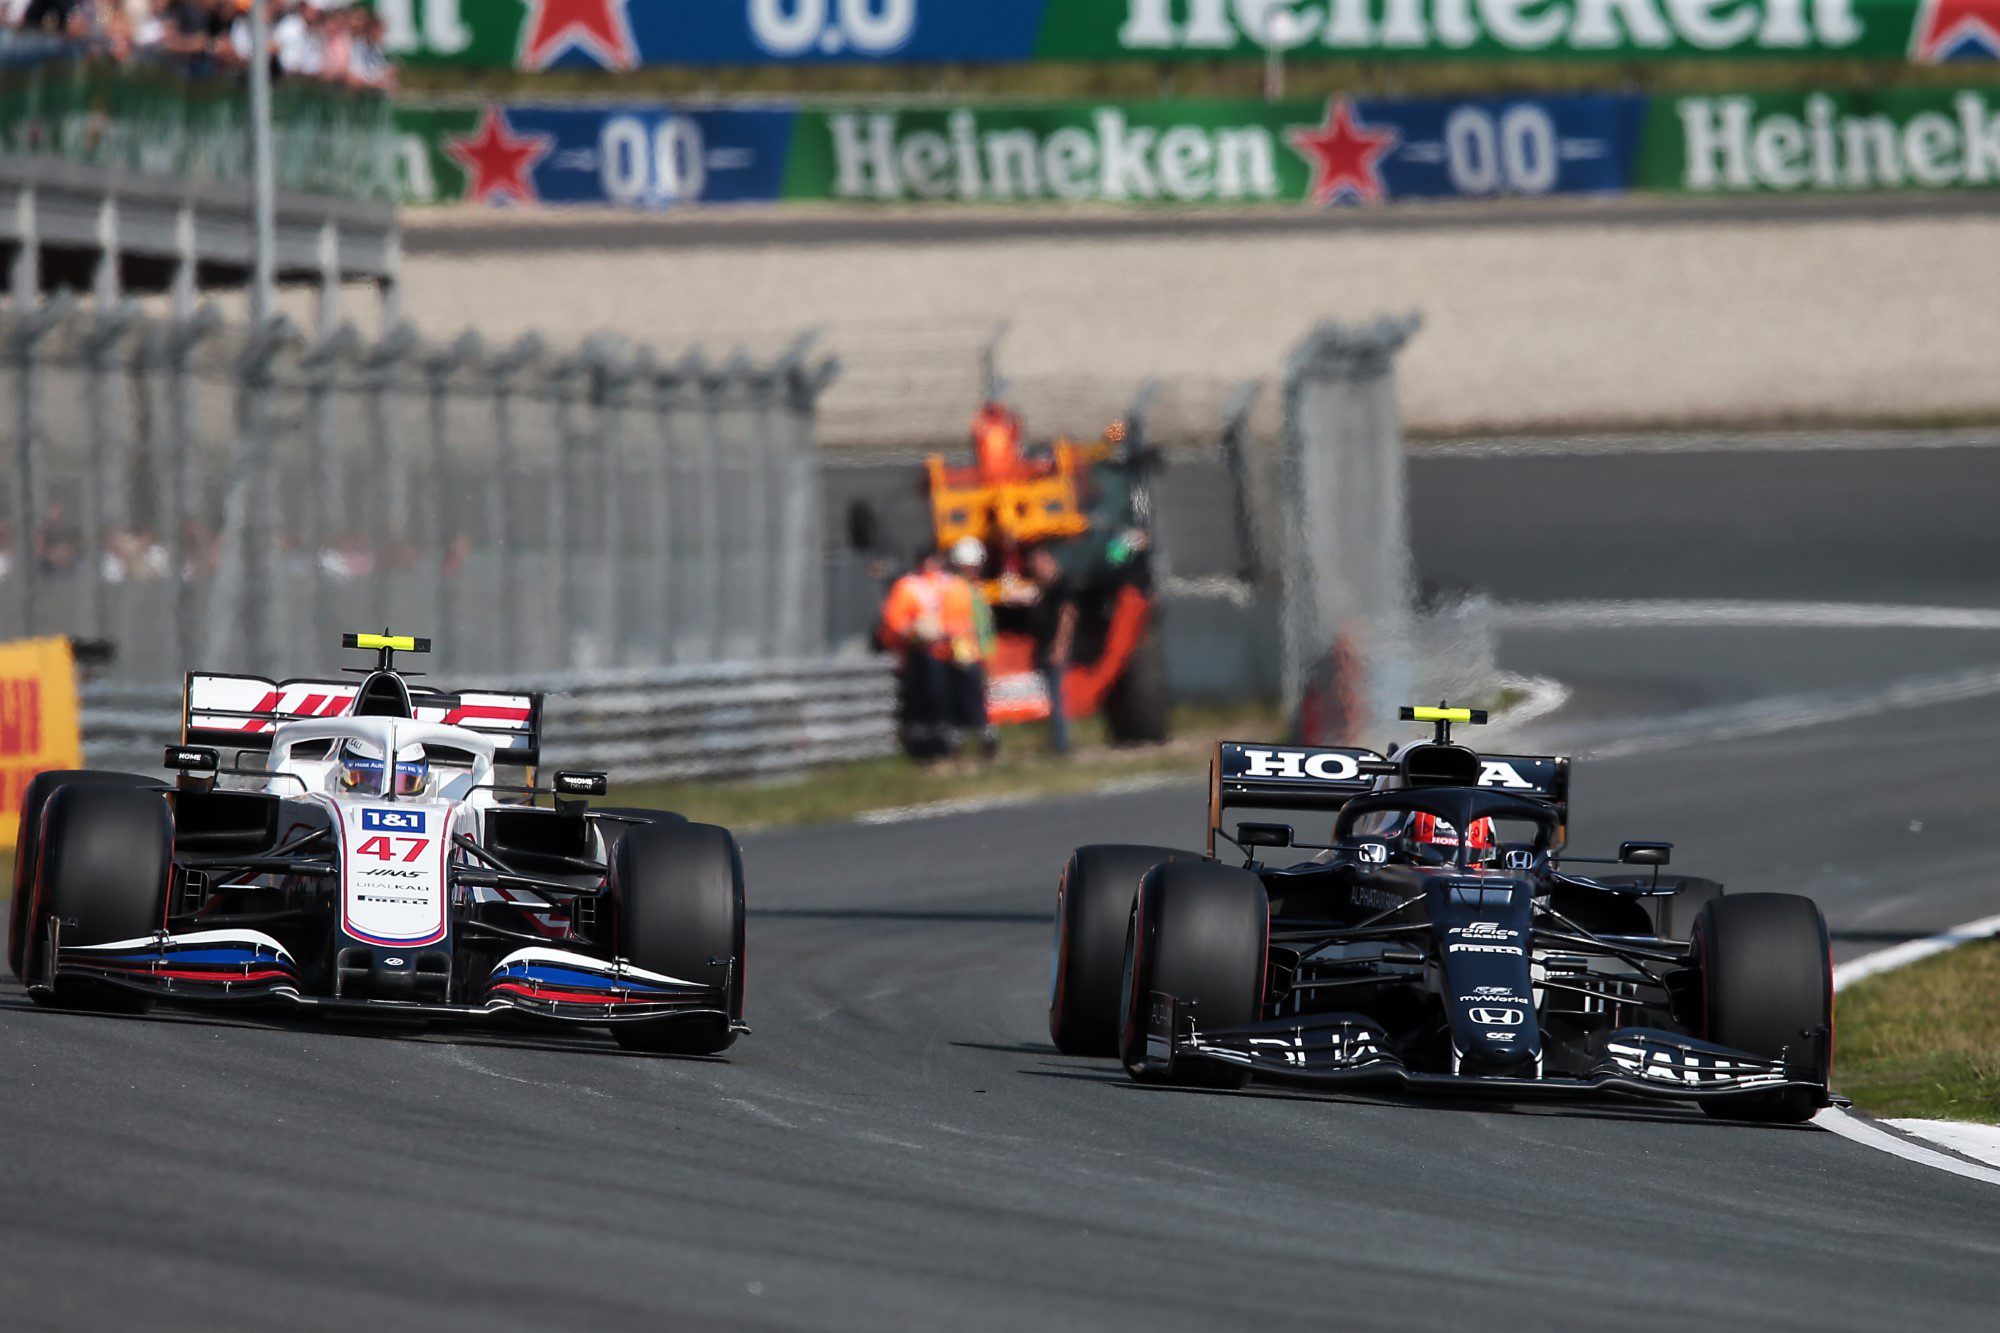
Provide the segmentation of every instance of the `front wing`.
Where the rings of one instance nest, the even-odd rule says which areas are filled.
[[[714,984],[694,982],[553,948],[522,948],[502,959],[486,978],[480,1003],[459,1004],[311,994],[304,988],[296,962],[277,940],[253,930],[213,930],[176,935],[167,933],[98,945],[64,946],[56,923],[51,921],[46,973],[30,981],[31,988],[52,989],[58,977],[85,980],[180,1001],[278,1001],[310,1009],[371,1011],[424,1018],[477,1019],[518,1013],[560,1021],[596,1024],[693,1017],[730,1020],[727,1008],[730,978]]]
[[[1168,1075],[1184,1062],[1205,1062],[1249,1069],[1256,1077],[1324,1086],[1372,1085],[1451,1095],[1481,1095],[1512,1099],[1614,1095],[1681,1101],[1721,1100],[1800,1087],[1814,1091],[1825,1105],[1831,1101],[1825,1085],[1792,1077],[1783,1059],[1769,1060],[1663,1030],[1633,1027],[1609,1033],[1602,1055],[1582,1078],[1463,1075],[1411,1070],[1397,1054],[1386,1032],[1358,1013],[1308,1015],[1225,1029],[1201,1029],[1194,1012],[1167,993],[1150,992],[1143,1068]]]

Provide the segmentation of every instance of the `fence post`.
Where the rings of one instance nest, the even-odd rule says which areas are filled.
[[[523,593],[520,579],[519,534],[514,491],[518,482],[513,398],[514,378],[543,356],[545,349],[539,337],[528,333],[485,366],[491,386],[494,433],[494,455],[487,486],[487,526],[494,559],[495,579],[488,605],[495,625],[492,659],[498,660],[501,652],[520,648],[515,638],[519,622],[518,605]]]
[[[36,353],[43,339],[78,306],[75,295],[63,290],[37,308],[16,315],[13,330],[17,377],[17,414],[18,444],[16,487],[17,516],[16,561],[23,587],[22,618],[23,633],[35,634],[38,623],[39,574],[35,538],[43,514],[38,391],[40,378]]]
[[[551,665],[567,668],[576,666],[576,614],[572,548],[573,488],[570,463],[576,452],[577,433],[574,422],[573,398],[580,383],[588,376],[588,368],[579,353],[563,359],[550,369],[549,386],[554,395],[555,435],[552,445],[547,503],[554,603],[551,619],[556,628],[556,643]]]
[[[1238,385],[1225,405],[1219,442],[1231,490],[1232,509],[1237,541],[1237,576],[1246,585],[1256,586],[1263,577],[1263,552],[1255,519],[1252,497],[1252,480],[1247,448],[1248,423],[1263,386],[1260,380],[1249,380]]]
[[[594,456],[599,513],[595,546],[598,566],[591,594],[597,662],[607,665],[619,664],[625,652],[620,627],[624,536],[620,489],[622,433],[619,424],[624,396],[637,371],[636,362],[625,354],[622,340],[607,336],[590,339],[582,353],[588,362],[591,421],[587,434]]]
[[[126,523],[121,494],[113,495],[125,472],[111,464],[117,448],[111,418],[112,395],[109,382],[113,373],[116,347],[139,324],[139,308],[131,301],[123,301],[96,314],[81,343],[87,369],[86,413],[87,423],[87,476],[83,491],[83,549],[88,566],[86,573],[88,596],[86,623],[91,636],[102,639],[110,636],[106,570],[109,528]]]
[[[727,584],[725,574],[727,564],[721,520],[721,462],[720,413],[723,395],[740,376],[744,365],[740,354],[721,368],[704,372],[700,380],[704,426],[696,483],[696,500],[698,539],[695,557],[697,576],[705,574],[705,586],[696,595],[706,605],[704,647],[699,660],[710,662],[719,660],[725,655]]]
[[[675,615],[681,605],[678,583],[686,563],[677,551],[674,543],[680,527],[674,512],[679,498],[676,476],[680,451],[674,421],[682,392],[692,386],[698,392],[703,363],[699,351],[691,351],[677,365],[659,370],[652,379],[658,436],[652,478],[654,527],[651,563],[657,571],[658,585],[645,604],[656,611],[661,628],[659,657],[663,664],[684,660],[683,638]]]
[[[790,438],[783,464],[785,475],[781,585],[778,591],[779,654],[796,660],[821,651],[825,630],[824,593],[827,562],[823,544],[823,498],[819,454],[814,430],[818,398],[838,374],[838,362],[830,357],[809,368],[804,359],[807,343],[802,339],[785,365],[782,381]]]
[[[370,472],[375,484],[370,509],[370,622],[394,627],[390,570],[395,542],[402,532],[395,520],[402,503],[396,475],[402,458],[400,413],[391,406],[399,369],[419,343],[413,327],[399,321],[363,357],[362,368],[369,413]]]
[[[169,376],[169,459],[171,504],[168,543],[174,587],[174,647],[176,672],[186,670],[192,662],[197,641],[195,591],[200,555],[189,541],[197,507],[199,457],[195,417],[193,356],[198,344],[216,332],[221,324],[220,312],[207,302],[166,328],[162,356]]]
[[[1291,356],[1285,384],[1285,450],[1288,553],[1283,563],[1284,691],[1301,739],[1313,743],[1360,740],[1407,689],[1410,675],[1411,561],[1408,545],[1401,432],[1393,407],[1395,358],[1418,325],[1414,318],[1380,319],[1356,329],[1326,323],[1312,332]]]
[[[309,549],[313,625],[322,633],[331,633],[337,617],[332,604],[330,559],[343,534],[339,530],[348,510],[345,480],[332,430],[331,396],[342,363],[354,356],[361,340],[353,324],[343,323],[329,331],[303,355],[300,367],[304,394],[303,417],[305,444],[311,455],[308,464],[312,492],[305,507],[307,544]]]
[[[741,640],[746,646],[734,654],[759,659],[773,655],[778,634],[778,607],[784,557],[789,548],[789,536],[777,527],[783,511],[782,497],[775,493],[781,482],[771,417],[778,402],[784,368],[781,360],[768,367],[744,366],[743,387],[749,415],[749,429],[738,445],[742,508],[741,527],[748,536],[746,570],[738,595],[745,604]]]
[[[241,575],[237,590],[240,605],[228,621],[239,629],[251,671],[266,674],[272,665],[270,610],[274,602],[273,580],[277,557],[273,519],[275,458],[274,423],[271,407],[276,356],[297,341],[297,331],[286,316],[276,315],[254,328],[238,360],[239,392],[237,466],[228,484],[229,499],[241,507],[235,521]],[[225,509],[225,537],[231,526]]]
[[[430,631],[442,653],[441,666],[453,666],[468,659],[467,647],[460,635],[461,624],[450,619],[453,607],[466,608],[467,599],[450,597],[447,589],[455,554],[463,564],[459,527],[454,512],[455,477],[449,435],[449,382],[460,369],[480,355],[484,344],[477,334],[467,330],[447,348],[427,354],[422,360],[427,393],[430,454],[429,520],[434,551],[428,572],[430,587]]]

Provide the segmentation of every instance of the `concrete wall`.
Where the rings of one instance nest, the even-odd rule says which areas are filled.
[[[735,244],[726,239],[593,250],[562,244],[563,220],[526,222],[520,251],[451,254],[428,242],[405,259],[406,310],[429,329],[475,324],[492,338],[531,328],[573,339],[604,326],[671,349],[694,343],[773,350],[810,325],[846,366],[826,405],[826,439],[839,444],[920,444],[961,438],[978,390],[976,351],[998,321],[1013,321],[1001,358],[1034,431],[1094,431],[1151,375],[1166,382],[1153,421],[1166,440],[1209,432],[1228,388],[1243,377],[1275,376],[1285,354],[1315,320],[1419,309],[1427,320],[1401,368],[1406,419],[1419,431],[1782,422],[1847,417],[1923,418],[2000,412],[1990,349],[2000,345],[2000,216],[1784,217],[1761,221],[1622,216],[1607,204],[1604,224],[1539,225],[1525,209],[1504,225],[1321,230],[1259,234],[1201,231],[857,244],[851,217],[826,240]],[[1261,407],[1267,433],[1276,407],[1270,393]]]

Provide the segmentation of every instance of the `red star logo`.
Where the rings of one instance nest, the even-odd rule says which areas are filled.
[[[519,202],[535,202],[538,198],[531,171],[554,147],[553,137],[544,134],[514,135],[501,108],[490,104],[483,111],[477,131],[468,137],[446,139],[444,151],[468,173],[468,196],[474,203],[510,197]]]
[[[1368,203],[1380,203],[1386,195],[1379,171],[1379,160],[1396,146],[1401,136],[1392,126],[1379,129],[1362,127],[1355,121],[1347,98],[1329,100],[1326,123],[1321,127],[1289,129],[1286,137],[1292,148],[1313,165],[1314,176],[1309,195],[1313,203],[1324,205],[1344,196]]]
[[[1969,40],[1975,40],[1982,45],[1988,58],[2000,58],[2000,0],[1927,0],[1913,33],[1911,55],[1915,62],[1935,64]]]
[[[526,0],[529,12],[519,47],[517,66],[523,69],[546,69],[558,57],[573,48],[582,50],[607,69],[633,70],[639,62],[626,8],[631,0]]]

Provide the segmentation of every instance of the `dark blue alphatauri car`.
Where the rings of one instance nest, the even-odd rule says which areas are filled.
[[[1727,894],[1712,880],[1664,874],[1670,843],[1623,842],[1616,860],[1567,854],[1569,760],[1555,756],[1483,755],[1451,741],[1451,724],[1485,721],[1483,712],[1441,707],[1403,710],[1404,719],[1435,724],[1434,736],[1385,756],[1363,749],[1220,743],[1212,765],[1206,853],[1123,845],[1083,846],[1068,860],[1058,890],[1049,1018],[1053,1041],[1068,1054],[1117,1056],[1138,1081],[1232,1087],[1256,1077],[1336,1086],[1373,1085],[1514,1099],[1605,1094],[1697,1102],[1716,1116],[1801,1122],[1828,1104],[1832,1030],[1831,971],[1825,922],[1811,899],[1776,893]],[[1334,819],[1329,843],[1301,844],[1287,823],[1244,823],[1225,833],[1222,814],[1230,808],[1323,812]],[[1624,874],[1579,875],[1578,863],[1635,867]],[[1244,858],[1234,865],[1217,856],[1217,842],[1232,844]]]

